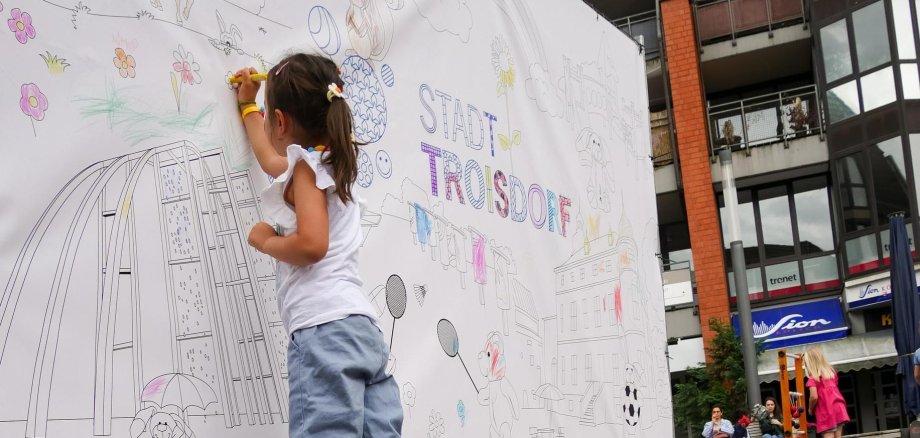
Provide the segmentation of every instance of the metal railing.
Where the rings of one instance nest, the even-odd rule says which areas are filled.
[[[723,104],[708,106],[708,117],[711,153],[714,158],[719,149],[727,147],[734,149],[748,149],[756,146],[781,142],[788,148],[792,139],[815,135],[824,135],[825,119],[815,84],[807,86]]]
[[[659,23],[656,10],[652,10],[611,21],[614,25],[633,38],[643,44],[646,59],[654,58],[660,55],[660,42],[658,30]]]
[[[671,127],[670,119],[667,111],[651,112],[650,115],[651,139],[652,150],[651,155],[654,167],[664,166],[673,163],[674,159],[674,145],[672,144]]]
[[[730,38],[734,46],[738,36],[749,33],[766,30],[772,38],[774,28],[801,21],[807,29],[808,18],[806,0],[717,0],[710,2],[694,2],[694,12],[696,21],[697,39],[700,45],[717,40]]]

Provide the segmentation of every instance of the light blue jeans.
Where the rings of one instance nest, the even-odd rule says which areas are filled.
[[[400,437],[403,417],[398,385],[386,372],[389,350],[378,327],[365,316],[352,316],[345,319],[295,331],[288,346],[288,362],[290,401],[289,438],[360,437],[387,438]]]
[[[763,436],[762,434],[762,438],[783,438],[779,435],[764,434]]]

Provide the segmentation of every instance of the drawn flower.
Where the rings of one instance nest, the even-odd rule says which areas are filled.
[[[21,85],[21,91],[20,108],[25,115],[30,116],[33,120],[38,121],[43,120],[45,113],[49,106],[47,98],[41,91],[37,85],[33,83]]]
[[[7,20],[9,29],[14,32],[18,42],[25,45],[29,39],[34,39],[36,34],[35,28],[32,24],[32,20],[30,14],[26,12],[22,12],[18,7],[11,10],[11,18]]]
[[[174,58],[177,61],[173,63],[173,69],[180,74],[182,82],[192,85],[201,83],[201,77],[199,72],[200,68],[198,63],[194,61],[194,56],[191,52],[187,52],[182,45],[179,45],[177,50],[173,52]]]
[[[515,72],[513,62],[508,45],[501,36],[494,38],[491,45],[492,51],[492,62],[493,68],[499,80],[497,90],[499,96],[503,95],[507,88],[513,88],[515,80]]]
[[[416,390],[412,384],[413,383],[406,383],[403,388],[404,390],[403,401],[407,406],[412,407],[415,405],[416,397]]]
[[[429,431],[427,435],[430,438],[438,438],[444,434],[445,432],[444,420],[440,413],[433,410],[432,411],[429,417]]]
[[[113,59],[114,64],[122,78],[135,78],[135,69],[136,63],[134,57],[128,54],[121,48],[115,48],[115,56]]]

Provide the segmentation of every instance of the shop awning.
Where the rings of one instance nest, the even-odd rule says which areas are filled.
[[[835,368],[839,372],[867,369],[896,364],[897,355],[894,344],[893,334],[891,330],[885,330],[851,336],[819,344],[828,360]],[[758,362],[758,373],[762,384],[775,381],[779,379],[778,350],[767,350],[762,353]],[[803,353],[808,348],[815,344],[804,345],[786,348],[790,377],[794,376],[794,362],[793,355]]]

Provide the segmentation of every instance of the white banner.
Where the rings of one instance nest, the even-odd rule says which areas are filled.
[[[672,436],[672,426],[661,279],[656,258],[658,233],[651,162],[644,59],[633,42],[579,1],[380,0],[305,2],[250,0],[2,0],[0,12],[8,23],[0,34],[0,48],[7,57],[0,102],[5,138],[0,157],[0,278],[7,279],[0,301],[0,437],[285,437],[289,418],[285,335],[275,302],[273,261],[246,246],[247,231],[261,216],[258,194],[269,180],[255,167],[225,75],[245,65],[266,71],[291,49],[329,55],[340,65],[362,148],[358,192],[366,202],[361,273],[391,349],[390,368],[400,385],[407,437],[475,436],[531,437]]]

